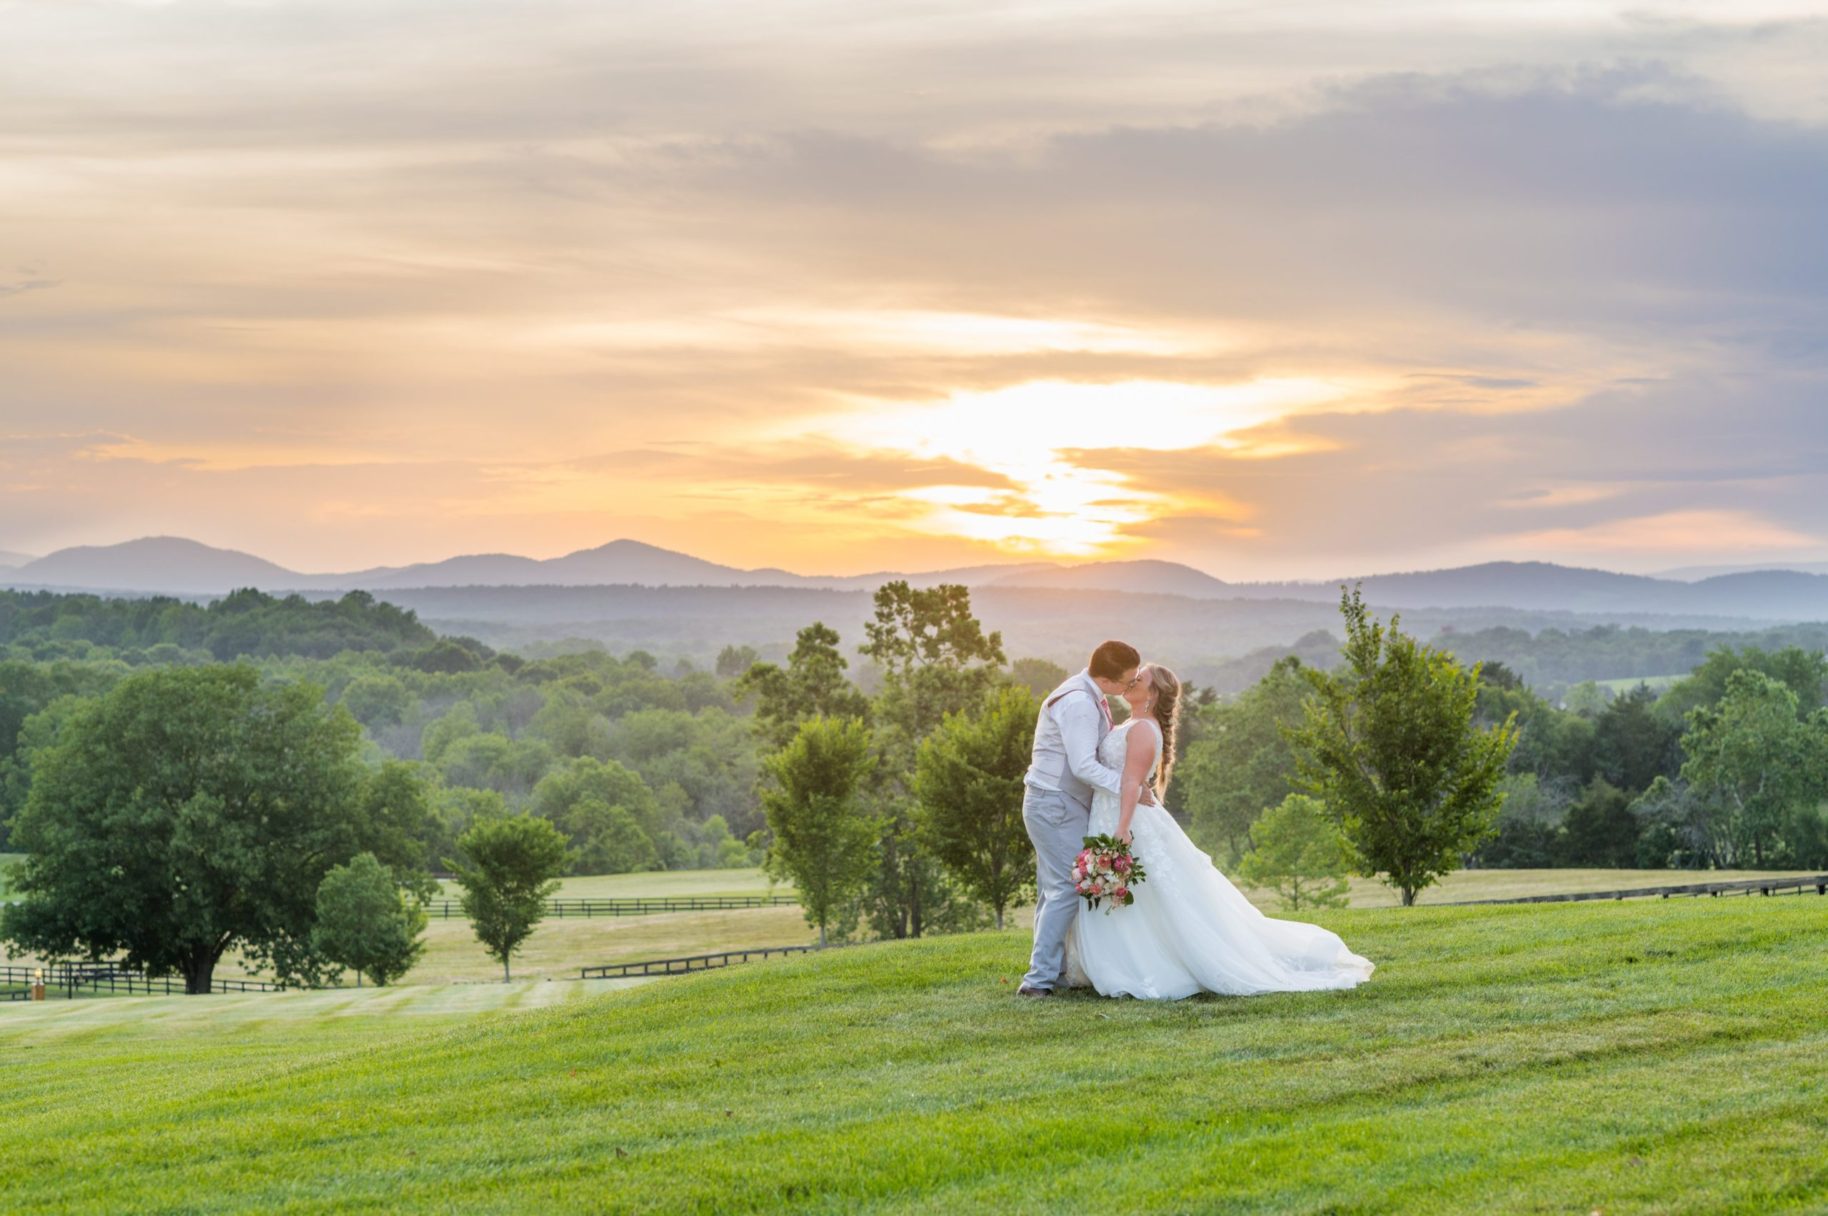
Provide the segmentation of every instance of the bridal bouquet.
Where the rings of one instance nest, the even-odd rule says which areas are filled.
[[[1134,902],[1133,887],[1146,877],[1142,861],[1133,855],[1129,845],[1113,836],[1102,835],[1083,837],[1084,847],[1075,860],[1072,873],[1077,893],[1086,899],[1090,908],[1096,909],[1102,900],[1109,899],[1112,906],[1126,906]]]

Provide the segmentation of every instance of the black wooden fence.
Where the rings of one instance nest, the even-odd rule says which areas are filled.
[[[1679,896],[1764,895],[1813,893],[1828,896],[1828,874],[1773,879],[1769,878],[1637,888],[1619,890],[1539,895],[1451,902],[1430,906],[1467,906],[1569,902]]]
[[[182,994],[186,991],[183,977],[169,975],[153,977],[141,970],[118,962],[45,964],[41,967],[0,966],[0,1000],[31,1000],[31,990],[41,973],[47,996],[73,998],[81,994]],[[232,978],[214,978],[211,987],[213,993],[283,991],[283,986],[268,981]]]
[[[720,896],[629,898],[591,898],[553,899],[546,901],[546,915],[557,919],[635,916],[694,911],[722,911],[798,905],[798,898],[790,896],[770,895],[766,896]],[[457,918],[464,914],[457,900],[435,900],[425,905],[429,916],[440,919]]]
[[[715,969],[772,956],[814,952],[828,948],[815,945],[800,945],[757,948],[666,959],[638,961],[580,968],[582,980],[680,974]]]

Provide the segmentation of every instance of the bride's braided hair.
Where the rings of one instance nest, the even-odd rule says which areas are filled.
[[[1156,796],[1158,800],[1164,799],[1174,763],[1176,734],[1178,726],[1181,685],[1175,673],[1163,666],[1152,663],[1147,665],[1154,695],[1151,711],[1160,728],[1162,736],[1162,754],[1155,783]]]

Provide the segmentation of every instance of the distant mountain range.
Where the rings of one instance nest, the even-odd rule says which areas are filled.
[[[1338,597],[1340,583],[1361,583],[1368,601],[1385,608],[1495,608],[1637,617],[1656,615],[1774,621],[1828,620],[1828,574],[1788,570],[1737,571],[1686,581],[1535,563],[1499,562],[1444,570],[1351,577],[1319,582],[1231,583],[1178,563],[1153,560],[1096,562],[1070,566],[1051,563],[995,564],[916,573],[883,572],[847,577],[805,576],[774,568],[741,570],[628,539],[546,560],[503,554],[468,555],[437,562],[333,574],[301,574],[247,553],[215,548],[182,538],[152,537],[116,545],[69,548],[4,568],[15,555],[0,554],[0,586],[206,596],[250,586],[273,592],[539,586],[756,587],[862,590],[899,577],[924,587],[943,582],[1011,589],[1116,591],[1204,600],[1274,600],[1330,603]]]

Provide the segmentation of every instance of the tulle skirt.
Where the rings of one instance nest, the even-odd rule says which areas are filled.
[[[1132,819],[1132,848],[1146,869],[1146,879],[1134,888],[1135,902],[1127,907],[1088,909],[1082,906],[1068,937],[1065,983],[1093,988],[1102,995],[1177,1000],[1201,992],[1235,995],[1351,988],[1370,978],[1375,964],[1349,950],[1337,934],[1315,925],[1266,917],[1216,868],[1165,809],[1147,804],[1137,806]],[[1100,790],[1094,802],[1088,834],[1114,834],[1118,810],[1115,797]]]

